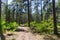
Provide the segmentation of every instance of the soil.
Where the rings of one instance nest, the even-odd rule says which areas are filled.
[[[29,27],[18,27],[16,31],[11,33],[13,34],[12,36],[10,32],[10,35],[5,34],[7,35],[5,35],[6,39],[7,40],[60,40],[60,38],[56,37],[58,36],[52,35],[47,35],[43,34],[45,35],[34,34],[30,31]],[[9,34],[9,33],[8,32],[8,34]]]

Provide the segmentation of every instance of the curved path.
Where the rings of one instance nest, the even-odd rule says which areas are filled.
[[[42,40],[44,39],[39,37],[39,39],[32,33],[31,32],[29,28],[27,27],[20,27],[18,28],[22,31],[18,32],[17,33],[16,40],[40,40],[38,39]]]
[[[6,37],[10,40],[14,39],[17,40],[60,40],[60,39],[55,36],[51,35],[53,36],[49,36],[44,34],[45,35],[34,34],[30,31],[29,27],[18,27],[15,33],[14,31],[13,34],[16,34],[12,36],[8,36]]]

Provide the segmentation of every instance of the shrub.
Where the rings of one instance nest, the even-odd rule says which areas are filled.
[[[30,28],[32,29],[36,27],[36,22],[35,21],[30,23]]]
[[[4,21],[0,21],[1,25],[0,27],[0,31],[4,31],[5,27],[6,29],[6,24],[5,26],[6,22]]]
[[[33,22],[30,23],[31,27],[29,27],[33,30],[35,30],[35,32],[40,33],[40,32],[44,32],[48,33],[52,32],[53,25],[53,21],[51,17],[50,19],[46,20],[43,21],[39,23]]]
[[[15,31],[18,26],[19,25],[15,22],[11,22],[7,24],[6,25],[6,29],[8,30]]]
[[[28,24],[26,23],[23,25],[26,27],[28,27]]]
[[[0,27],[0,31],[1,31],[5,32],[3,31],[7,30],[11,31],[9,30],[14,31],[18,26],[19,25],[15,22],[11,22],[9,23],[5,21],[0,21],[1,25]]]

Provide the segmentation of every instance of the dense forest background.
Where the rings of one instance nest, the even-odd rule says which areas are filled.
[[[33,30],[33,32],[41,33],[40,32],[53,33],[54,30],[54,28],[57,28],[55,29],[55,34],[56,32],[60,32],[60,0],[55,1],[55,5],[54,5],[54,2],[52,0],[30,0],[28,1],[28,0],[12,0],[12,2],[9,5],[8,2],[10,0],[2,1],[2,4],[1,4],[1,20],[3,21],[1,23],[2,23],[2,25],[4,25],[3,27],[4,30],[10,30],[10,29],[14,31],[16,28],[17,25],[20,25],[20,26],[23,25],[23,26],[28,26],[29,25],[32,31]],[[53,13],[55,13],[56,14],[56,17],[55,17],[56,20],[55,20],[56,22],[54,22],[54,16]],[[56,25],[55,26],[57,25],[57,27],[54,27],[54,23],[56,23]],[[53,7],[55,7],[53,8]],[[54,11],[56,11],[54,12]],[[7,24],[9,24],[7,25]],[[18,24],[16,25],[16,24]],[[12,25],[14,25],[12,26]],[[54,5],[54,6],[53,6]],[[54,10],[53,9],[54,9]],[[6,25],[6,26],[5,25]],[[14,27],[13,27],[14,26]]]
[[[31,31],[31,32],[40,34],[40,33],[44,34],[42,33],[50,34],[54,34],[60,36],[59,33],[60,35],[60,0],[12,0],[10,3],[10,0],[0,0],[0,25],[1,23],[0,30],[0,38],[3,40],[2,37],[4,37],[4,34],[6,34],[6,32],[16,32],[17,28],[20,27],[29,27]],[[19,33],[19,35],[20,35],[20,34]]]

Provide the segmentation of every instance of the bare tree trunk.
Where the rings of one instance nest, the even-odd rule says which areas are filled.
[[[5,8],[6,12],[5,10],[6,16],[6,23],[8,20],[8,12],[7,14],[8,10],[7,11],[8,7],[8,0],[6,2],[6,7]]]
[[[56,34],[58,34],[57,29],[57,23],[55,11],[55,0],[52,0],[53,8],[53,15],[54,27],[54,34],[58,35]]]
[[[0,38],[1,40],[5,40],[5,38],[3,34],[1,22],[1,0],[0,1]]]
[[[1,0],[0,1],[0,25],[1,25],[1,5]],[[1,26],[0,27],[0,34],[2,34],[2,26]]]
[[[30,27],[30,13],[29,8],[30,10],[29,5],[29,0],[28,1],[28,27]]]
[[[0,24],[1,26],[1,0],[0,1]],[[0,34],[2,34],[2,27],[0,26]]]
[[[43,19],[42,8],[42,0],[41,1],[41,22]]]
[[[16,10],[13,10],[12,15],[12,22],[14,22],[14,11]]]
[[[10,22],[10,10],[9,8],[7,14],[8,12],[8,22]]]
[[[0,21],[1,19],[1,0],[0,1]]]
[[[11,21],[12,22],[16,21],[14,19],[14,12],[15,10],[14,7],[11,13],[11,19],[10,17]]]
[[[18,17],[19,15],[17,11],[16,12],[16,21],[18,24]]]

